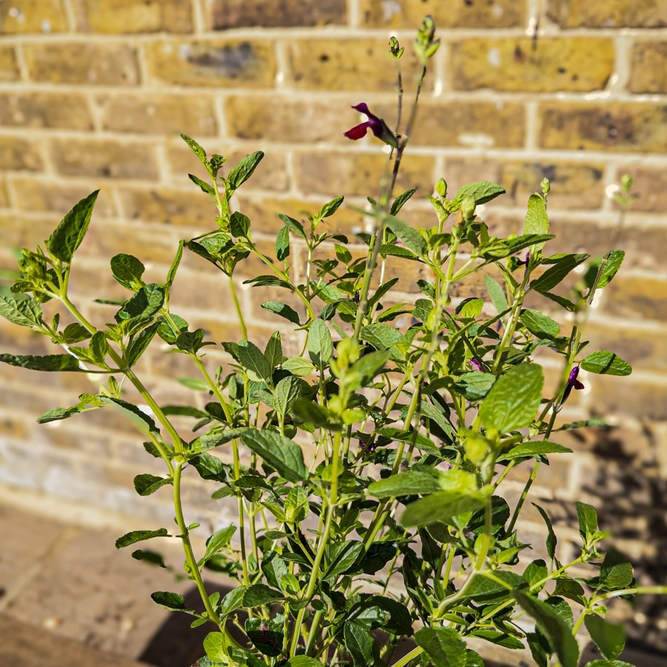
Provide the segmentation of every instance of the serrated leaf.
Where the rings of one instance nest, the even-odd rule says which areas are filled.
[[[198,158],[203,165],[206,166],[206,153],[202,147],[193,139],[185,134],[180,134],[181,138],[186,142],[193,152]]]
[[[215,193],[214,187],[197,176],[192,174],[188,174],[188,178],[205,193],[212,195]]]
[[[161,529],[150,531],[152,530],[142,530],[132,531],[122,536],[116,540],[115,545],[117,549],[123,548],[140,541],[144,541],[150,539],[158,537],[171,537],[165,528],[159,528]]]
[[[65,216],[46,242],[46,246],[52,255],[63,262],[71,262],[73,255],[83,240],[89,226],[94,206],[100,190],[96,190],[85,198],[79,201]]]
[[[463,641],[458,632],[451,628],[421,628],[414,636],[416,644],[425,650],[435,667],[466,667],[467,659],[467,651],[465,642]]]
[[[259,456],[282,476],[289,481],[296,482],[307,479],[308,472],[303,459],[303,453],[300,446],[291,440],[273,431],[264,430],[248,429],[241,434],[241,439],[243,443]]]
[[[150,344],[161,325],[158,321],[143,330],[138,335],[134,336],[126,352],[126,358],[128,366],[131,367],[135,365]],[[177,340],[180,338],[180,334]]]
[[[330,556],[330,564],[322,579],[333,581],[339,575],[347,571],[355,564],[359,557],[364,551],[364,544],[358,541],[346,541],[335,545]]]
[[[277,383],[273,393],[273,406],[274,410],[283,416],[287,414],[294,400],[303,395],[308,389],[308,385],[302,380],[292,376],[284,378]]]
[[[100,396],[99,399],[102,403],[112,404],[125,411],[130,418],[135,420],[135,424],[137,418],[150,430],[154,432],[158,432],[158,430],[153,419],[139,408],[137,406],[122,399],[108,396]]]
[[[614,277],[620,268],[625,256],[625,252],[620,250],[613,250],[610,251],[600,274],[597,285],[597,289],[601,289],[608,285]]]
[[[625,646],[626,639],[624,627],[620,625],[611,624],[598,614],[590,614],[585,617],[584,621],[591,638],[596,644],[604,658],[608,660],[614,660],[619,657]]]
[[[415,193],[417,189],[416,188],[410,189],[396,197],[391,206],[390,213],[392,216],[396,216],[407,202]]]
[[[485,497],[482,493],[472,493],[468,495],[449,491],[441,491],[427,496],[408,505],[401,515],[399,521],[400,525],[407,528],[411,527],[424,526],[437,522],[446,522],[458,514],[475,511],[484,505]]]
[[[276,331],[271,336],[268,341],[264,351],[264,355],[268,362],[272,370],[276,368],[281,363],[283,358],[281,337],[280,332]]]
[[[453,389],[464,396],[468,401],[478,401],[484,398],[492,388],[497,378],[493,374],[477,372],[469,372],[457,377],[454,382]]]
[[[556,453],[572,453],[572,450],[556,443],[545,441],[523,442],[514,447],[500,457],[500,460],[510,460],[527,457],[533,457]]]
[[[291,658],[286,662],[284,667],[324,667],[324,665],[319,661],[313,658],[308,657],[303,655],[298,655]]]
[[[538,311],[527,309],[521,312],[520,319],[521,323],[534,335],[538,338],[552,340],[556,338],[560,332],[560,327],[554,320]]]
[[[226,181],[233,190],[238,189],[241,185],[251,177],[254,171],[264,156],[263,151],[256,151],[244,157],[229,173]]]
[[[257,584],[247,587],[244,592],[242,606],[245,608],[250,608],[258,606],[263,606],[279,600],[284,599],[284,595],[279,591],[270,588],[270,587],[263,584]]]
[[[599,587],[609,590],[617,590],[630,586],[633,580],[633,568],[624,555],[612,548],[607,553],[600,568],[599,581]]]
[[[38,302],[31,298],[23,298],[19,299],[9,296],[0,296],[0,315],[9,321],[20,326],[31,327],[36,327],[40,325],[42,317],[42,309]]]
[[[204,452],[202,452],[189,460],[189,464],[194,467],[203,479],[218,481],[225,481],[226,475],[222,461],[216,457]]]
[[[333,356],[333,343],[331,334],[325,322],[320,319],[316,319],[311,326],[308,335],[308,351],[311,359],[316,366],[322,368],[330,361]]]
[[[229,544],[236,530],[236,526],[232,525],[221,529],[215,532],[207,541],[205,553],[199,564],[201,566],[221,550]]]
[[[136,291],[140,289],[144,284],[142,278],[145,268],[142,262],[134,256],[126,254],[117,254],[109,261],[114,279],[122,286],[129,290]]]
[[[596,510],[591,505],[581,502],[577,502],[575,503],[580,533],[585,541],[588,541],[589,537],[595,534],[598,529],[598,519]]]
[[[576,640],[566,622],[550,605],[527,595],[516,589],[513,593],[515,598],[523,610],[536,621],[541,630],[546,634],[563,667],[577,667],[579,656],[579,648]]]
[[[375,663],[375,655],[377,652],[377,645],[368,630],[353,622],[347,621],[343,627],[343,636],[345,645],[351,656],[355,667],[366,667]]]
[[[614,353],[607,351],[597,351],[585,357],[581,362],[581,368],[586,371],[598,374],[602,374],[616,376],[629,376],[632,372],[632,368],[629,364]]]
[[[146,473],[135,476],[134,481],[134,487],[136,492],[141,496],[147,496],[152,494],[165,485],[173,484],[171,478],[165,478]]]
[[[392,215],[386,216],[386,225],[409,249],[417,255],[421,255],[425,252],[426,245],[424,240],[418,231],[399,219]]]
[[[287,304],[275,301],[270,301],[261,304],[261,307],[280,316],[297,325],[300,326],[299,316],[297,312]]]
[[[530,289],[534,290],[542,294],[549,292],[555,287],[574,269],[587,259],[589,258],[589,254],[570,254],[559,258],[552,267],[547,270],[538,278],[530,282]]]
[[[276,238],[276,258],[280,261],[284,262],[290,256],[290,245],[289,228],[285,225],[279,231]]]
[[[505,189],[498,185],[488,181],[482,181],[464,185],[458,190],[452,203],[448,209],[453,212],[459,209],[461,203],[465,197],[470,196],[474,199],[476,205],[483,204],[505,193]]]
[[[153,316],[161,309],[164,302],[165,295],[164,288],[157,284],[153,283],[146,285],[137,291],[123,306],[115,315],[116,322],[137,318],[149,318]]]
[[[595,660],[587,663],[584,667],[636,667],[629,663],[619,660]]]
[[[334,199],[323,205],[318,213],[317,218],[323,219],[332,216],[336,212],[343,202],[345,197],[339,196]]]
[[[485,302],[480,298],[471,297],[463,300],[456,308],[456,314],[463,319],[474,319],[481,313]]]
[[[271,383],[272,372],[272,368],[265,356],[255,344],[249,341],[245,340],[239,343],[237,350],[239,362],[247,373],[250,380],[257,382],[262,382]]]
[[[307,377],[315,371],[315,366],[309,361],[301,357],[294,357],[283,362],[281,367],[298,377]]]
[[[369,343],[379,351],[385,350],[404,341],[403,335],[395,328],[387,324],[381,323],[374,323],[363,328],[361,332],[361,338]]]
[[[58,407],[51,409],[44,413],[37,419],[37,423],[42,424],[66,419],[81,412],[83,408],[77,405],[68,408]]]
[[[80,366],[79,360],[68,354],[58,355],[48,355],[44,356],[0,354],[0,361],[9,365],[38,371],[49,372],[59,372],[63,371],[74,372],[85,372]]]
[[[430,473],[414,471],[411,470],[393,475],[387,478],[371,483],[368,489],[368,493],[373,496],[378,498],[395,497],[410,495],[423,495],[440,492],[442,488],[437,476]]]
[[[498,379],[480,407],[479,418],[486,429],[495,429],[502,434],[525,427],[531,424],[535,417],[540,404],[544,379],[542,368],[536,364],[524,363],[513,368]]]

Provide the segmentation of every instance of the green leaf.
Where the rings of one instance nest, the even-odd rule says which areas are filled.
[[[248,637],[256,648],[263,654],[271,657],[275,657],[281,654],[282,648],[284,641],[284,624],[279,622],[278,618],[269,619],[268,621],[258,618],[250,618],[245,621],[244,629]],[[251,664],[249,660],[247,664]]]
[[[636,667],[629,663],[619,660],[595,660],[587,663],[584,667]]]
[[[393,216],[396,216],[407,202],[415,193],[417,189],[416,188],[410,189],[396,197],[391,206],[390,214]]]
[[[484,398],[488,393],[497,379],[495,375],[487,373],[475,372],[469,372],[457,377],[452,388],[470,401],[478,401]]]
[[[245,608],[249,608],[266,605],[270,604],[278,600],[284,599],[284,595],[279,591],[270,588],[270,587],[263,584],[255,584],[247,588],[244,593],[242,606]]]
[[[161,309],[164,302],[165,294],[163,287],[157,284],[152,283],[146,285],[137,291],[123,306],[115,315],[116,323],[134,318],[149,318],[153,316]]]
[[[591,505],[581,502],[576,502],[576,512],[580,529],[580,533],[585,541],[588,542],[588,539],[595,534],[598,529],[598,519],[596,510]]]
[[[264,353],[264,355],[267,360],[272,371],[282,362],[283,358],[281,337],[280,332],[277,331],[272,334],[267,343]]]
[[[538,278],[530,283],[530,288],[542,294],[549,292],[555,287],[576,267],[589,258],[589,254],[570,254],[559,258],[554,265]]]
[[[524,611],[535,620],[540,628],[547,636],[563,667],[577,667],[579,656],[579,648],[576,640],[566,622],[550,605],[527,595],[516,589],[513,594],[515,598]]]
[[[116,540],[115,545],[117,549],[123,548],[140,541],[151,539],[157,537],[171,537],[165,528],[159,528],[161,529],[150,531],[152,530],[142,530],[132,531],[122,536]]]
[[[333,343],[331,334],[325,322],[320,319],[316,319],[311,325],[308,336],[308,351],[311,359],[316,366],[322,368],[330,361],[333,356]]]
[[[522,311],[520,318],[521,323],[534,335],[538,338],[552,340],[556,338],[560,332],[560,327],[554,320],[538,311],[527,309]]]
[[[11,322],[20,326],[32,327],[36,327],[40,325],[42,317],[42,309],[38,302],[31,298],[23,298],[19,299],[9,296],[0,296],[0,315]]]
[[[145,427],[154,432],[159,432],[152,418],[140,409],[137,406],[122,399],[108,396],[100,396],[99,400],[107,404],[112,404],[116,406],[126,413],[126,415],[135,422]],[[135,421],[138,417],[139,422]]]
[[[527,211],[524,222],[524,235],[531,234],[548,234],[549,230],[549,220],[546,208],[546,201],[540,194],[532,194],[529,198]],[[541,249],[544,245],[544,243],[535,244],[536,249]]]
[[[597,614],[586,615],[584,621],[587,629],[592,639],[599,649],[604,658],[608,660],[614,660],[619,657],[625,646],[626,639],[624,627],[621,625],[616,625],[609,623],[601,616]]]
[[[206,153],[204,150],[195,140],[184,134],[180,134],[181,138],[186,142],[193,152],[204,166],[207,166]]]
[[[581,604],[584,604],[585,592],[582,586],[576,581],[566,576],[562,576],[556,580],[556,585],[553,592],[554,595],[568,598]]]
[[[467,649],[466,656],[466,667],[485,667],[482,659],[479,654],[471,649]]]
[[[337,543],[331,551],[330,561],[330,565],[323,576],[323,580],[329,580],[333,581],[339,575],[350,569],[356,562],[364,551],[364,544],[358,541],[347,541],[345,542]]]
[[[509,308],[506,296],[502,288],[498,282],[494,280],[491,276],[485,275],[484,277],[484,281],[487,291],[496,310],[499,314],[504,312]]]
[[[0,354],[0,361],[9,365],[38,371],[49,372],[58,372],[62,371],[77,372],[85,372],[80,366],[79,360],[67,354],[39,356],[31,355],[22,355]]]
[[[134,481],[134,487],[137,493],[141,496],[147,496],[152,494],[165,485],[173,484],[171,478],[165,478],[146,473],[135,476]]]
[[[168,609],[182,611],[186,609],[185,604],[185,600],[182,595],[170,592],[155,592],[151,594],[151,598],[159,605]]]
[[[581,362],[581,368],[586,371],[598,374],[603,374],[615,376],[629,376],[632,372],[632,367],[614,353],[607,351],[598,351],[586,356]]]
[[[303,395],[308,389],[308,385],[302,380],[292,376],[284,378],[278,382],[273,393],[273,408],[281,415],[286,415],[294,400]]]
[[[281,367],[298,377],[307,377],[315,371],[315,366],[309,361],[301,357],[294,357],[283,362]]]
[[[374,323],[363,328],[361,332],[361,338],[369,343],[379,351],[385,350],[404,341],[403,335],[395,328],[387,324],[381,323]]]
[[[407,528],[427,525],[437,522],[447,522],[455,515],[476,510],[483,506],[485,499],[482,493],[466,495],[449,491],[441,491],[427,496],[408,505],[403,512],[399,521],[400,525]]]
[[[131,555],[132,558],[139,561],[144,561],[153,565],[156,565],[162,568],[168,568],[162,556],[158,553],[152,551],[144,550],[135,550]]]
[[[246,588],[245,586],[239,586],[228,593],[224,596],[220,604],[219,611],[220,616],[224,617],[243,606],[243,598],[245,594]]]
[[[290,245],[289,228],[286,224],[279,231],[276,238],[276,258],[280,261],[284,262],[290,256]]]
[[[333,422],[334,417],[330,411],[311,400],[303,398],[299,398],[293,401],[292,408],[293,414],[304,422],[309,423],[321,428],[325,428],[331,430],[340,430],[340,425]]]
[[[291,658],[285,663],[284,667],[325,667],[322,663],[315,659],[302,655],[298,655]]]
[[[613,250],[608,253],[608,256],[600,274],[597,285],[597,289],[601,289],[610,283],[620,268],[625,256],[625,252],[620,250]]]
[[[132,255],[124,254],[117,254],[109,261],[114,279],[122,286],[129,290],[136,291],[143,287],[144,283],[142,277],[145,267],[141,261]]]
[[[467,651],[465,642],[463,641],[458,632],[451,628],[425,628],[420,629],[414,636],[415,641],[428,655],[433,663],[434,667],[466,667],[467,661]]]
[[[83,240],[88,228],[99,191],[98,189],[85,198],[79,201],[65,216],[46,242],[46,246],[52,255],[63,262],[71,262],[73,255]]]
[[[610,549],[607,553],[600,568],[599,581],[599,587],[608,590],[616,590],[625,588],[631,585],[633,578],[633,568],[624,555],[614,549]]]
[[[475,182],[463,186],[458,190],[449,210],[458,210],[462,201],[465,197],[470,196],[475,200],[475,204],[478,205],[486,203],[506,192],[504,188],[492,182],[487,181]]]
[[[471,297],[463,300],[457,307],[455,312],[461,319],[473,319],[480,315],[484,306],[484,302],[481,298]]]
[[[418,231],[399,219],[392,215],[386,216],[386,225],[409,249],[417,255],[421,255],[425,252],[426,245],[424,240]]]
[[[227,182],[232,189],[234,190],[238,189],[241,185],[251,177],[255,169],[264,156],[263,151],[256,151],[243,158],[230,172],[227,178]]]
[[[499,457],[499,460],[511,460],[526,457],[533,457],[556,453],[572,453],[572,450],[559,444],[547,441],[539,441],[535,442],[524,442],[514,447],[508,452]]]
[[[522,576],[526,580],[530,587],[535,585],[540,582],[542,582],[548,577],[548,569],[544,560],[538,559],[539,560],[532,561],[526,568]],[[543,583],[535,592],[539,592],[545,584]]]
[[[392,475],[387,478],[372,483],[368,489],[369,494],[377,498],[396,497],[411,495],[422,495],[440,492],[442,488],[439,482],[438,477],[430,473],[414,471],[412,470]]]
[[[182,378],[177,378],[177,382],[182,385],[190,389],[197,391],[209,391],[210,389],[208,383],[204,380],[199,378],[181,377]]]
[[[238,343],[238,355],[240,364],[248,374],[249,379],[253,381],[271,383],[272,372],[272,368],[265,356],[257,346],[249,341],[245,340]]]
[[[89,331],[79,323],[73,323],[66,326],[62,334],[65,343],[70,344],[70,345],[88,339],[92,336]]]
[[[93,360],[97,365],[105,367],[107,366],[105,360],[109,350],[109,345],[104,332],[98,330],[92,337],[89,346],[90,353]]]
[[[489,602],[504,597],[509,597],[512,593],[512,589],[521,587],[525,587],[525,580],[519,575],[513,572],[504,570],[498,570],[493,573],[493,579],[486,576],[483,572],[476,575],[465,594],[465,597],[478,602]]]
[[[336,212],[343,202],[345,197],[339,196],[327,203],[322,206],[316,217],[322,219],[332,216]]]
[[[514,367],[498,379],[480,407],[479,418],[487,430],[495,429],[502,434],[529,426],[535,417],[541,401],[541,394],[544,382],[543,372],[540,366],[530,363],[524,363]]]
[[[197,471],[202,479],[217,481],[225,481],[226,475],[222,461],[216,457],[204,452],[202,452],[189,460],[189,464],[193,466]]]
[[[265,461],[268,465],[275,469],[279,474],[289,481],[296,482],[307,479],[308,472],[303,459],[303,453],[300,446],[291,440],[273,431],[249,429],[242,433],[241,438],[242,442]]]
[[[196,185],[206,194],[214,195],[215,193],[214,187],[197,176],[192,174],[188,174],[188,178]]]
[[[547,552],[551,560],[555,561],[555,552],[557,544],[557,538],[553,529],[552,522],[544,509],[535,503],[532,504],[534,505],[541,515],[547,527],[548,535],[547,533],[546,546]]]
[[[305,231],[302,224],[298,221],[291,217],[283,214],[278,214],[278,216],[285,224],[290,230],[306,241],[307,238]]]
[[[261,307],[280,316],[297,325],[300,326],[299,316],[297,312],[287,304],[275,301],[270,301],[261,304]]]
[[[128,366],[131,367],[135,365],[150,344],[158,330],[163,325],[159,322],[154,322],[153,324],[146,328],[133,338],[126,352],[126,358]],[[178,342],[180,339],[180,334],[177,340]]]
[[[353,622],[345,622],[343,629],[343,636],[345,645],[351,656],[355,667],[368,667],[374,665],[376,661],[377,645],[368,630]]]
[[[236,530],[236,526],[231,525],[217,531],[207,540],[205,553],[199,564],[200,567],[221,550],[229,544]]]

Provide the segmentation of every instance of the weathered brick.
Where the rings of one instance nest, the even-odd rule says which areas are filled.
[[[632,205],[631,210],[636,211],[659,212],[667,212],[667,172],[664,168],[638,167],[620,168],[617,177],[617,181],[620,181],[620,176],[626,173],[630,174],[634,180],[634,184],[632,192],[639,197]]]
[[[591,405],[595,406],[595,413],[614,417],[627,416],[660,420],[664,420],[667,416],[667,385],[656,383],[639,382],[631,377],[625,378],[595,376],[591,381],[592,386]]]
[[[43,168],[42,159],[39,150],[38,145],[29,140],[8,136],[0,136],[0,169],[38,171]]]
[[[658,28],[667,26],[667,5],[660,0],[607,0],[603,2],[592,2],[588,0],[549,0],[547,12],[549,18],[563,27],[572,28],[588,27],[593,28]]]
[[[397,80],[396,69],[389,56],[385,40],[377,41],[354,39],[314,39],[312,40],[292,40],[285,45],[287,52],[290,73],[288,79],[295,88],[334,91],[375,91],[394,92],[397,88]],[[419,70],[419,64],[413,51],[406,50],[401,62],[405,82],[412,81]],[[428,79],[425,85],[426,90],[433,79]]]
[[[635,43],[632,51],[631,72],[629,84],[629,89],[634,93],[667,93],[667,45],[664,41],[658,42],[646,42],[642,41]]]
[[[13,0],[2,7],[0,14],[0,33],[11,34],[61,32],[67,30],[67,22],[62,0]]]
[[[389,27],[412,29],[419,25],[426,14],[432,15],[437,26],[441,28],[505,28],[522,26],[524,18],[524,7],[522,3],[511,0],[497,0],[493,2],[477,3],[466,0],[456,0],[444,3],[439,0],[398,0],[391,2],[380,0],[362,0],[361,6],[362,25],[376,27]]]
[[[549,38],[543,37],[535,42],[529,37],[518,38],[475,38],[453,42],[451,49],[452,86],[457,90],[473,90],[484,88],[506,91],[534,91],[538,92],[567,91],[590,91],[603,89],[614,70],[615,54],[612,38],[569,37]]]
[[[208,19],[210,29],[217,30],[245,27],[278,27],[317,26],[328,24],[344,24],[346,20],[346,0],[319,0],[315,3],[310,0],[208,0]]]
[[[205,313],[204,317],[227,317],[234,323],[236,319],[236,312],[233,304],[229,286],[229,278],[220,271],[211,266],[215,272],[209,272],[205,274],[201,262],[197,267],[198,271],[179,271],[172,292],[170,303],[177,313],[182,307],[191,310],[200,310]]]
[[[74,0],[74,9],[78,31],[104,33],[149,33],[156,32],[185,33],[192,32],[192,10],[190,4],[181,0]]]
[[[544,104],[540,110],[541,128],[539,132],[540,144],[543,148],[585,150],[607,150],[658,153],[667,151],[667,105],[644,103],[607,103],[601,104]]]
[[[415,144],[433,146],[479,146],[489,148],[517,148],[523,146],[525,129],[524,109],[520,104],[500,102],[431,102],[425,100],[418,112],[416,126],[411,139]],[[383,116],[391,118],[395,112],[388,106],[381,109]]]
[[[16,213],[7,212],[0,215],[0,229],[2,232],[3,246],[9,248],[30,248],[34,249],[39,244],[43,244],[44,240],[48,238],[59,222],[56,217],[37,220],[26,217]],[[11,263],[12,270],[16,270],[16,263],[15,260]]]
[[[10,203],[6,178],[2,178],[0,181],[0,208],[6,208],[10,206]]]
[[[217,125],[212,98],[202,95],[192,96],[159,94],[148,95],[101,95],[96,97],[96,103],[101,108],[103,129],[108,131],[154,134],[169,134],[184,133],[190,135],[212,135],[217,133]]]
[[[161,188],[142,189],[126,188],[120,190],[121,201],[126,217],[151,222],[162,222],[168,224],[201,227],[214,229],[217,212],[214,204],[210,197],[201,192],[197,192],[193,186],[192,192]]]
[[[65,214],[79,201],[97,188],[99,184],[93,183],[86,186],[72,184],[60,181],[48,181],[32,178],[19,177],[12,179],[12,187],[18,208],[25,211],[35,211]],[[107,217],[115,217],[116,213],[111,196],[107,189],[101,190],[96,203],[95,210],[96,215]]]
[[[504,187],[508,193],[493,201],[492,206],[501,205],[524,206],[529,196],[540,189],[541,179],[548,178],[551,182],[551,192],[549,196],[549,209],[594,209],[600,206],[604,195],[603,182],[604,165],[600,164],[587,164],[550,161],[538,162],[499,161],[471,158],[448,158],[446,162],[445,176],[452,194],[464,184],[480,180],[490,180]]]
[[[152,149],[144,144],[103,140],[56,139],[51,142],[51,152],[52,160],[60,174],[70,176],[120,178],[125,179],[152,180],[157,179],[157,170]]]
[[[276,70],[276,64],[272,44],[266,41],[230,40],[196,41],[170,41],[155,42],[147,46],[147,57],[150,73],[153,80],[165,83],[189,86],[261,88],[273,86]]]
[[[23,49],[31,80],[39,82],[96,85],[138,85],[140,77],[136,49],[130,45],[111,43],[77,43],[33,43],[24,45]]]
[[[613,327],[590,323],[586,327],[584,333],[584,340],[590,340],[589,351],[600,350],[608,350],[618,354],[621,358],[630,363],[634,370],[642,370],[663,373],[667,371],[667,341],[664,336],[648,331],[617,323]]]
[[[86,98],[82,95],[75,94],[46,92],[26,93],[16,91],[0,93],[0,125],[14,127],[46,128],[55,129],[92,130],[93,126],[89,108]]]
[[[243,185],[243,190],[254,189],[260,189],[276,191],[286,191],[289,187],[289,175],[286,163],[286,155],[270,147],[265,153],[264,157],[254,172],[250,180]],[[210,177],[199,160],[185,144],[179,141],[177,145],[170,145],[167,149],[167,156],[170,163],[172,177],[180,183],[185,183],[188,173],[194,174],[205,180],[210,180]],[[209,156],[215,153],[223,155],[227,160],[224,171],[228,173],[249,151],[234,149],[215,143],[204,142],[204,147]]]
[[[323,194],[337,196],[342,194],[346,196],[367,196],[376,194],[387,162],[387,156],[380,153],[366,154],[328,153],[307,153],[297,155],[295,159],[297,186],[304,194]],[[395,192],[398,193],[411,188],[417,187],[422,196],[432,192],[434,181],[433,175],[434,161],[431,157],[406,155],[402,162]]]
[[[619,274],[605,289],[603,304],[603,310],[605,314],[632,319],[667,321],[667,282],[653,279],[642,276],[626,276]]]
[[[0,48],[0,82],[12,82],[20,79],[20,73],[17,62],[15,48],[12,46],[5,46]]]

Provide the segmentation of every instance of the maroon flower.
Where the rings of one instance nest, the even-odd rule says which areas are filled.
[[[470,361],[471,366],[477,371],[483,371],[483,369],[481,363],[476,358],[472,358]]]
[[[580,368],[578,365],[573,367],[570,373],[565,390],[563,397],[563,404],[567,399],[573,389],[580,390],[584,389],[584,384],[578,380],[578,376]]]
[[[366,115],[368,120],[352,128],[343,135],[352,140],[358,140],[364,137],[369,129],[379,139],[385,143],[395,148],[398,146],[396,137],[384,120],[372,114],[368,108],[367,104],[363,102],[351,108]]]

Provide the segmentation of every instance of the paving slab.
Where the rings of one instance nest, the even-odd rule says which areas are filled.
[[[0,665],[4,667],[147,667],[144,663],[140,663],[122,656],[106,654],[76,642],[0,614]]]

